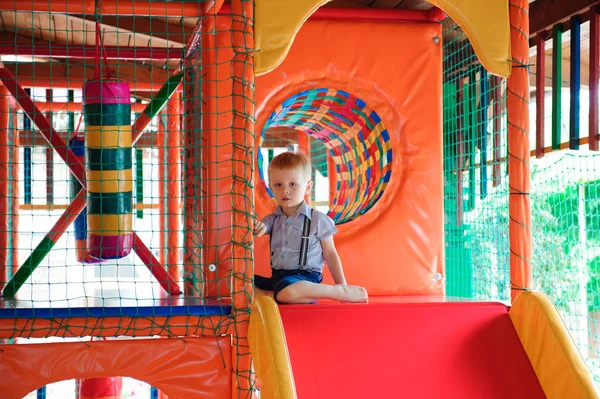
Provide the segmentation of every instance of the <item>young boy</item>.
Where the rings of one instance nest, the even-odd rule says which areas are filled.
[[[304,200],[305,195],[309,194],[312,188],[311,173],[311,164],[307,157],[301,153],[286,152],[275,157],[268,166],[269,185],[279,206],[274,212],[255,224],[255,236],[259,237],[265,234],[271,234],[270,242],[272,278],[255,275],[256,294],[261,295],[268,295],[271,290],[276,301],[282,303],[309,303],[321,299],[330,299],[348,302],[366,303],[368,299],[367,291],[362,287],[347,285],[339,256],[334,245],[333,234],[337,232],[334,222],[326,215],[309,207]],[[326,261],[336,285],[321,285],[324,261]]]

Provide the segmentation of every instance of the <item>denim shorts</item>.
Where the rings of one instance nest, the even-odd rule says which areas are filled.
[[[255,286],[260,289],[267,291],[273,291],[275,300],[277,301],[277,296],[280,291],[289,286],[300,281],[306,281],[319,284],[323,279],[322,273],[317,271],[297,270],[288,270],[272,269],[272,277],[269,278],[258,275],[254,275],[255,281]]]

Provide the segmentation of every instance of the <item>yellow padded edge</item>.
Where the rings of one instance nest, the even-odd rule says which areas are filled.
[[[438,7],[456,21],[466,34],[483,66],[491,73],[503,77],[508,77],[511,73],[511,43],[509,9],[509,0],[427,0],[432,4]]]
[[[92,126],[86,127],[86,146],[93,148],[126,148],[132,146],[132,127],[129,125],[124,125],[122,126]]]
[[[486,69],[493,74],[503,77],[511,76],[511,45],[509,11],[509,0],[428,0],[432,4],[437,6],[444,11],[461,26],[469,38],[478,57]],[[256,0],[255,13],[255,72],[257,76],[267,73],[276,68],[285,58],[299,29],[312,13],[331,0]]]
[[[285,58],[298,31],[306,20],[321,6],[332,0],[256,0],[255,11],[255,72],[257,76],[267,73],[276,68]]]
[[[509,313],[512,322],[545,394],[549,398],[600,398],[598,392],[587,368],[557,310],[546,296],[537,292],[523,292],[515,300]]]
[[[290,360],[281,319],[277,305],[272,298],[264,296],[257,296],[252,307],[249,325],[248,338],[254,366],[260,384],[261,398],[297,399]]]
[[[98,193],[111,193],[132,191],[133,185],[132,169],[125,169],[123,170],[106,170],[102,171],[90,170],[86,171],[86,178],[87,188],[89,192]]]

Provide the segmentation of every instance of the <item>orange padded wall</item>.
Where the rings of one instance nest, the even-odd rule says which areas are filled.
[[[300,30],[286,59],[273,71],[256,79],[257,122],[256,131],[257,139],[267,119],[277,106],[300,91],[324,87],[344,90],[365,101],[381,118],[390,135],[394,157],[391,179],[382,197],[367,213],[350,222],[340,225],[335,240],[349,284],[365,285],[371,295],[406,295],[443,294],[444,288],[442,141],[442,58],[441,25],[437,23],[383,23],[316,21],[308,20]],[[274,210],[276,204],[268,195],[256,172],[256,210],[260,218]],[[257,240],[255,248],[256,260],[255,268],[258,274],[269,275],[268,236]],[[325,282],[333,282],[327,272]]]
[[[231,336],[198,338],[194,337],[161,339],[136,339],[125,342],[121,340],[40,344],[20,344],[0,345],[0,390],[2,398],[11,399],[22,398],[35,389],[54,382],[75,378],[125,376],[147,382],[172,398],[200,399],[227,398],[231,396]]]

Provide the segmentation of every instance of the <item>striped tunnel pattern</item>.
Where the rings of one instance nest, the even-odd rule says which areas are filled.
[[[86,176],[88,188],[87,207],[87,220],[88,228],[87,243],[90,254],[98,259],[114,259],[126,256],[130,253],[133,241],[132,220],[132,138],[130,89],[127,83],[115,81],[89,81],[84,85],[83,102],[86,131]]]
[[[350,221],[367,212],[382,195],[391,177],[392,149],[389,134],[379,116],[362,100],[345,91],[325,88],[320,88],[301,92],[289,98],[271,114],[261,133],[261,145],[269,128],[286,127],[305,132],[324,143],[335,167],[335,188],[333,192],[334,197],[328,215],[338,224]],[[260,151],[258,151],[259,176],[264,180],[264,171],[266,167]]]

